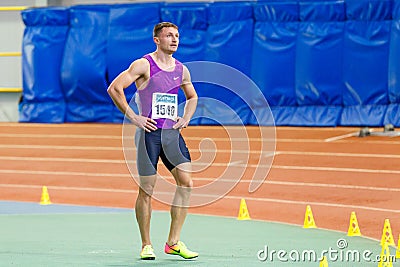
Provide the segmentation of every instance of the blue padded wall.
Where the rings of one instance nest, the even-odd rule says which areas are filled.
[[[392,1],[350,0],[346,2],[347,20],[345,24],[343,55],[343,79],[345,84],[345,88],[343,98],[343,113],[340,121],[340,125],[363,125],[378,126],[382,125],[388,103],[388,77],[389,41],[390,41]]]
[[[297,103],[295,91],[295,67],[296,45],[299,15],[297,2],[293,1],[282,2],[277,1],[275,2],[257,3],[254,7],[254,12],[255,22],[253,38],[253,45],[251,57],[251,77],[263,93],[271,107],[276,122],[282,125],[289,125],[292,119]]]
[[[155,45],[152,40],[152,27],[160,21],[172,21],[180,27],[180,47],[174,56],[193,70],[192,80],[201,98],[192,125],[205,124],[257,124],[256,116],[266,118],[269,124],[274,121],[277,125],[306,126],[379,126],[390,123],[400,127],[400,0],[260,0],[235,2],[184,2],[168,3],[164,2],[129,4],[99,5],[80,5],[62,8],[27,9],[21,14],[26,27],[23,41],[23,100],[20,106],[20,120],[28,122],[122,122],[123,116],[112,102],[106,91],[112,80],[122,71],[128,68],[132,61],[155,50]],[[191,63],[204,61],[225,64],[251,79],[253,83],[242,82],[223,73],[217,75],[228,80],[227,84],[235,86],[234,90],[227,88],[222,84],[210,84],[205,77],[216,77],[214,67],[199,69]],[[136,89],[134,85],[126,90],[127,100],[131,101]],[[240,117],[224,112],[224,105]],[[180,104],[185,96],[180,92]],[[269,109],[274,117],[269,119]]]
[[[106,64],[106,74],[107,84],[111,83],[113,79],[115,79],[119,73],[128,68],[131,63],[136,59],[142,57],[143,55],[153,51],[155,47],[152,36],[153,26],[160,21],[159,4],[155,3],[149,3],[151,4],[133,5],[124,4],[111,6],[109,13],[109,35],[107,39]],[[132,98],[136,90],[135,84],[125,90],[127,101],[131,103],[132,108],[137,109]],[[122,122],[124,115],[114,106],[112,109],[112,122]]]
[[[75,6],[70,9],[70,27],[68,37],[66,42],[61,71],[62,83],[63,88],[67,105],[65,122],[110,122],[113,118],[112,114],[113,104],[106,91],[108,84],[106,77],[106,68],[107,42],[109,27],[109,12],[110,6],[104,5],[90,5],[86,6]]]
[[[65,106],[64,95],[61,86],[60,75],[61,61],[63,56],[65,43],[69,26],[69,11],[65,8],[37,8],[23,11],[21,15],[26,27],[24,32],[22,50],[23,99],[19,106],[21,122],[45,122],[60,123],[65,121]]]

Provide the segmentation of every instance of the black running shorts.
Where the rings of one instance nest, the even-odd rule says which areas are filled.
[[[145,132],[143,129],[137,128],[135,136],[135,142],[137,150],[137,168],[140,176],[144,176],[155,175],[157,171],[157,164],[160,157],[166,167],[170,171],[180,164],[192,161],[185,142],[179,130],[171,129],[160,129],[150,132]]]

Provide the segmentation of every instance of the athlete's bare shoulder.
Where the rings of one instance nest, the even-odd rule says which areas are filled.
[[[140,58],[132,62],[128,70],[129,73],[134,76],[146,76],[146,74],[148,74],[150,66],[150,64],[148,60],[144,58]]]

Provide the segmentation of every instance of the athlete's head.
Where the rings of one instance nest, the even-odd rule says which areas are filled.
[[[172,53],[176,52],[177,49],[179,44],[179,36],[178,27],[174,24],[170,22],[162,22],[155,25],[153,31],[153,37],[154,41],[159,49],[166,53]]]
[[[169,27],[176,28],[174,29],[178,30],[178,26],[170,22],[161,22],[159,23],[154,26],[153,33],[153,37],[158,37],[163,28]]]

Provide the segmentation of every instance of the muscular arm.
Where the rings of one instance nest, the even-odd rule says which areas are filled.
[[[194,87],[191,81],[190,73],[186,66],[183,66],[183,79],[181,87],[186,97],[186,103],[185,105],[183,117],[178,119],[177,123],[173,126],[175,130],[176,129],[183,128],[187,127],[196,109],[198,100],[198,97]]]
[[[110,96],[115,104],[122,113],[126,115],[131,122],[137,126],[147,131],[156,130],[155,121],[150,118],[143,117],[137,114],[130,108],[125,95],[124,90],[141,77],[142,77],[146,74],[148,67],[148,63],[146,59],[138,59],[132,63],[128,69],[120,73],[113,81],[108,88],[107,91]]]

